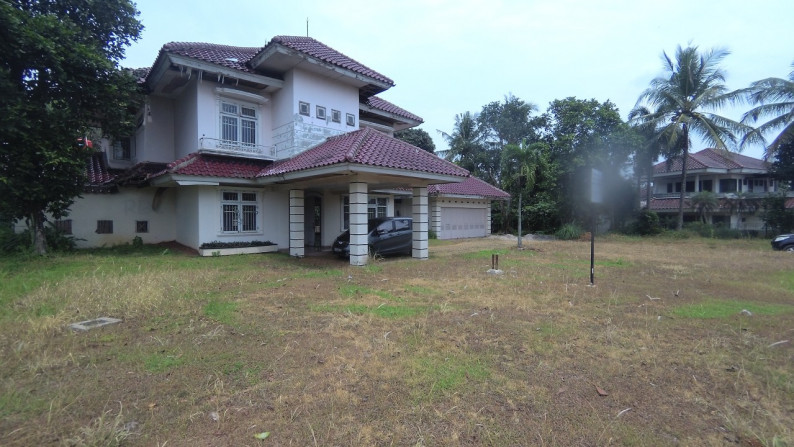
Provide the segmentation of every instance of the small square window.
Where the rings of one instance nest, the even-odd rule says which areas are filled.
[[[332,109],[331,114],[331,121],[335,123],[341,123],[341,112],[338,110],[336,110]]]
[[[136,233],[148,233],[148,221],[143,220],[145,221],[136,221]]]
[[[355,126],[355,115],[349,113],[347,114],[346,115],[346,124],[349,126]]]
[[[323,106],[316,106],[316,118],[323,120],[327,119],[326,118],[326,108]]]
[[[68,235],[72,235],[72,219],[64,219],[62,220],[56,220],[54,223],[54,228],[62,234]]]
[[[310,104],[306,102],[300,101],[299,104],[299,114],[307,116],[310,116]]]
[[[113,234],[113,220],[98,220],[97,225],[96,234]]]

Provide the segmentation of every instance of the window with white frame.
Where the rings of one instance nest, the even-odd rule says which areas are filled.
[[[257,193],[253,192],[231,191],[222,191],[221,216],[221,231],[224,233],[231,233],[254,232],[258,231],[257,220],[259,206],[258,203]]]
[[[338,110],[332,109],[331,112],[331,121],[335,123],[341,123],[341,112]]]
[[[355,115],[349,113],[347,114],[346,115],[346,124],[349,126],[355,126]]]
[[[370,198],[368,201],[368,207],[367,209],[368,219],[371,219],[383,217],[387,217],[388,199],[384,197],[378,198]],[[342,222],[343,230],[349,229],[349,215],[350,211],[349,196],[343,197],[342,210]]]
[[[310,116],[310,104],[307,102],[299,101],[299,114],[306,116]]]
[[[114,141],[113,146],[113,158],[116,160],[121,160],[128,161],[134,158],[134,151],[133,151],[131,138],[122,138]]]
[[[256,106],[224,100],[221,103],[221,115],[220,119],[221,133],[221,139],[224,144],[230,145],[255,146],[257,142],[258,114]]]
[[[326,108],[323,106],[318,106],[320,105],[316,106],[316,112],[315,114],[317,119],[325,120],[326,118]]]

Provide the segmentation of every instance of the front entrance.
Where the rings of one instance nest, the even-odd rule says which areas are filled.
[[[322,197],[318,195],[310,195],[306,197],[304,210],[305,214],[304,219],[305,247],[313,249],[320,250],[322,246],[322,230],[321,226],[322,218]]]

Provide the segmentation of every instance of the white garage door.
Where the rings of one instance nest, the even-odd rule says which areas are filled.
[[[486,208],[480,208],[443,207],[441,211],[441,230],[440,239],[454,239],[461,238],[482,237],[486,236]]]

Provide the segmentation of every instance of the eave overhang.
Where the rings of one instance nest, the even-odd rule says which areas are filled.
[[[269,92],[281,89],[285,81],[271,77],[253,73],[248,73],[230,68],[184,56],[165,52],[161,52],[146,80],[145,85],[149,90],[154,92],[165,75],[170,71],[178,71],[184,75],[193,76],[191,70],[216,76],[219,81],[227,79],[232,80],[240,80],[256,88]]]

